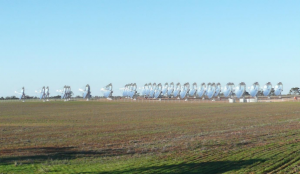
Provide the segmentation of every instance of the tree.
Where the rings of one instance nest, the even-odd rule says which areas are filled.
[[[298,87],[294,87],[290,89],[289,94],[290,95],[299,95],[300,93],[300,88]]]

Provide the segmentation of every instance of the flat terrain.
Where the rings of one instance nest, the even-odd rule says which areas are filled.
[[[46,172],[77,173],[279,173],[298,173],[300,169],[300,102],[252,103],[236,103],[232,104],[226,103],[148,103],[107,101],[107,102],[23,102],[0,103],[0,173],[42,173]]]

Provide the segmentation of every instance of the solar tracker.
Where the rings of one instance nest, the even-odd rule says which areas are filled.
[[[219,96],[219,95],[221,91],[221,85],[222,84],[218,83],[216,85],[215,96],[214,94],[215,97]]]
[[[257,98],[257,95],[260,89],[260,86],[258,82],[257,82],[253,83],[253,84],[250,88],[250,92],[249,92],[251,97],[253,97]]]
[[[207,86],[206,94],[209,99],[210,99],[214,96],[216,91],[216,87],[215,83],[208,83]]]
[[[230,82],[228,83],[227,83],[225,87],[224,86],[223,91],[224,97],[228,97],[232,95],[234,91],[235,87],[234,83]]]
[[[274,88],[274,93],[276,96],[280,96],[283,90],[283,85],[280,81]]]
[[[84,91],[83,89],[79,89],[80,92],[81,90],[83,98],[87,100],[88,101],[91,97],[91,93],[89,84],[86,85]]]
[[[146,83],[143,88],[142,90],[142,94],[145,98],[147,96],[146,93],[147,95],[148,85],[147,83]]]
[[[163,87],[162,88],[162,95],[167,95],[169,85],[167,84],[169,83],[165,83]]]
[[[265,96],[269,96],[271,92],[272,88],[272,84],[269,82],[265,84],[263,88],[263,95]]]
[[[122,95],[123,93],[123,97],[128,97],[129,87],[130,84],[126,84],[124,87],[123,91]]]
[[[178,97],[180,93],[181,89],[181,84],[179,83],[177,83],[173,93],[173,97]]]
[[[190,88],[190,84],[189,83],[185,83],[182,87],[180,93],[180,98],[182,99],[186,97],[189,92]]]
[[[40,97],[38,98],[42,99],[45,99],[45,87],[44,85],[40,91]]]
[[[71,98],[73,94],[73,93],[70,86],[65,85],[63,88],[63,90],[58,90],[56,91],[61,93],[61,99],[65,99],[65,101],[69,101]]]
[[[67,97],[67,86],[65,85],[62,91],[61,99],[66,99]]]
[[[23,99],[21,98],[25,99],[25,89],[23,86],[20,93],[16,91],[14,92],[17,94],[19,94],[19,100]],[[24,100],[23,101],[24,103]]]
[[[112,83],[109,84],[105,86],[105,87],[101,89],[103,92],[103,96],[106,98],[111,98],[112,97],[113,89]],[[87,89],[86,90],[87,92]]]
[[[136,83],[131,83],[129,87],[128,97],[132,98],[136,95],[137,91],[137,87]]]
[[[244,97],[244,96],[246,89],[246,84],[244,82],[240,82],[242,83],[238,83],[240,84],[236,87],[235,92],[236,97],[239,98]]]
[[[157,87],[156,83],[153,83],[150,89],[149,96],[150,98],[154,98],[155,91]]]
[[[148,83],[147,87],[148,85],[148,87],[146,91],[146,96],[149,97],[150,91],[152,87],[152,83]]]
[[[45,90],[45,100],[46,98],[48,102],[49,101],[49,97],[50,93],[48,85]]]
[[[173,95],[174,89],[174,84],[175,83],[171,82],[168,88],[167,95],[169,97],[171,97]]]
[[[159,83],[156,88],[155,90],[154,97],[156,100],[162,93],[162,87],[161,83]]]
[[[189,96],[194,97],[196,97],[197,91],[197,84],[198,83],[194,82],[191,87],[189,91]]]
[[[204,96],[206,92],[206,85],[207,84],[203,83],[199,86],[199,90],[198,88],[197,93],[198,97],[200,97],[200,98]]]

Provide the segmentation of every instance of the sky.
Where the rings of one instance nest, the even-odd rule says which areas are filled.
[[[122,87],[128,83],[137,83],[138,87],[142,87],[146,83],[184,82],[195,83],[220,82],[223,86],[228,82],[238,83],[243,82],[250,86],[257,81],[262,86],[269,81],[275,86],[279,81],[284,84],[284,93],[288,93],[290,87],[300,86],[299,76],[300,68],[300,0],[281,1],[283,0],[221,0],[217,1],[207,0],[186,1],[182,0],[166,0],[162,1],[154,0],[88,0],[54,0],[48,1],[32,0],[0,0],[0,75],[2,84],[0,88],[0,96],[12,96],[24,86],[28,95],[38,95],[33,92],[44,86],[49,86],[51,95],[57,95],[56,89],[62,89],[64,85],[70,85],[75,95],[80,95],[79,88],[83,88],[88,83],[91,87],[92,95],[101,95],[100,89],[110,83],[113,83],[114,95],[120,95]]]

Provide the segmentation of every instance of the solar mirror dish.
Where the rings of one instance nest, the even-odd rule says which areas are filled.
[[[167,95],[168,91],[168,87],[169,87],[168,83],[165,83],[162,89],[162,95]]]
[[[149,98],[150,91],[152,87],[152,84],[150,83],[148,83],[148,87],[146,91],[146,96],[148,96]]]
[[[216,87],[215,83],[208,83],[207,86],[206,94],[209,99],[210,99],[214,96],[216,91]]]
[[[171,82],[168,88],[167,95],[169,97],[171,97],[173,95],[174,89],[174,84],[175,83]]]
[[[70,86],[67,86],[67,99],[71,99],[73,93]]]
[[[155,91],[157,86],[156,83],[153,83],[150,89],[149,96],[151,98],[155,97],[154,96]]]
[[[142,90],[142,94],[145,98],[147,96],[148,84],[146,83],[143,88]]]
[[[274,93],[276,96],[280,96],[283,90],[283,85],[280,81],[274,88]]]
[[[250,92],[249,92],[251,97],[255,97],[256,98],[258,93],[260,89],[260,86],[258,82],[255,82],[250,88]]]
[[[269,82],[265,84],[263,88],[263,95],[265,96],[269,96],[272,90],[272,84]]]
[[[101,89],[103,93],[103,95],[105,98],[109,98],[112,97],[113,90],[113,86],[111,82],[110,84],[106,85],[105,87]]]
[[[156,99],[162,94],[162,87],[161,83],[159,83],[156,88],[154,96],[155,100]]]
[[[195,83],[197,82],[193,83],[189,91],[189,96],[193,96],[196,97],[197,89],[197,83]]]
[[[128,98],[130,96],[130,92],[131,88],[130,90],[132,84],[130,83],[131,84],[127,84],[126,87],[125,97]]]
[[[126,94],[129,99],[131,94],[132,83],[130,83],[129,85],[128,83],[127,89],[127,93]]]
[[[125,93],[126,85],[122,88],[119,89],[124,91],[122,91],[122,96],[125,97]]]
[[[190,84],[189,83],[185,83],[182,87],[180,93],[180,98],[182,99],[186,97],[189,92],[190,88]]]
[[[42,99],[45,99],[45,87],[42,87],[41,91],[40,92],[40,97],[38,98]]]
[[[83,98],[88,100],[89,98],[90,100],[91,95],[90,86],[88,83],[85,87],[84,91],[83,92]]]
[[[199,86],[199,90],[198,88],[197,93],[198,97],[200,97],[200,98],[204,96],[206,92],[206,85],[207,84],[203,83]]]
[[[66,84],[63,88],[62,92],[61,99],[66,99],[67,95],[67,87]]]
[[[180,93],[181,89],[181,84],[179,83],[177,83],[173,93],[173,97],[178,97]]]
[[[234,83],[229,82],[229,83],[226,84],[223,89],[223,95],[226,97],[228,97],[232,95],[234,91],[235,86]]]
[[[129,84],[128,85],[127,97],[131,98],[132,94],[133,90],[132,92],[132,88],[133,84],[131,83]]]
[[[137,91],[137,87],[136,83],[132,83],[131,85],[130,83],[129,93],[129,97],[132,98],[136,95]]]
[[[149,97],[150,96],[150,92],[152,88],[152,83],[148,83],[146,91],[146,96]]]
[[[124,87],[123,91],[122,95],[123,93],[123,97],[128,97],[128,89],[129,91],[128,87],[129,89],[129,84],[126,84]]]
[[[218,83],[216,85],[215,95],[214,96],[216,97],[220,94],[221,90],[221,85],[222,84]]]
[[[45,99],[49,99],[50,92],[49,91],[49,87],[47,86],[45,90]]]
[[[70,86],[65,85],[63,88],[63,90],[58,90],[56,91],[61,92],[61,99],[65,99],[65,101],[69,99],[71,99],[73,93]]]
[[[244,96],[246,89],[246,84],[244,82],[240,82],[242,83],[238,83],[240,84],[236,87],[235,92],[236,97],[239,98],[244,97]]]
[[[25,89],[23,86],[20,93],[18,93],[16,90],[15,93],[19,94],[19,99],[20,101],[22,98],[25,99]]]

